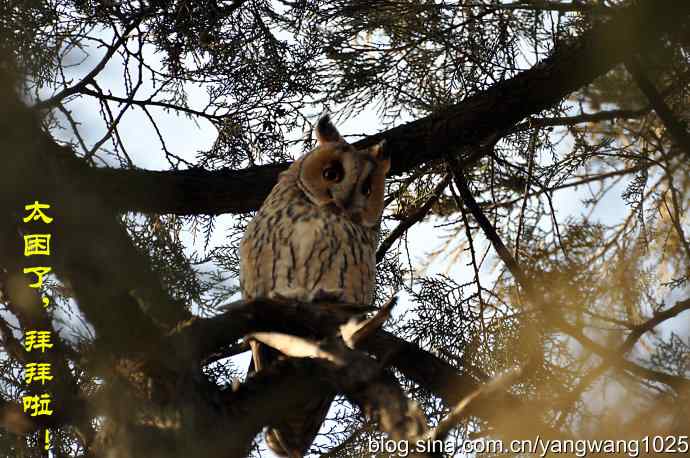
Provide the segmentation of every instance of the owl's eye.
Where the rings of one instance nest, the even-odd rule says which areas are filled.
[[[323,178],[327,181],[333,182],[337,183],[341,181],[343,177],[343,170],[342,165],[338,162],[333,162],[327,167],[322,171]]]

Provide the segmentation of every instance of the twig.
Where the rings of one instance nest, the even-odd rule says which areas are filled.
[[[643,323],[634,327],[631,333],[627,337],[620,350],[622,351],[626,351],[630,350],[643,334],[650,331],[663,322],[674,317],[687,310],[690,310],[690,299],[678,302],[672,307],[663,311],[655,313],[653,317]]]
[[[444,440],[449,432],[454,427],[466,416],[465,412],[470,405],[477,402],[498,391],[503,390],[510,386],[522,375],[522,368],[515,368],[494,378],[467,396],[455,406],[447,416],[439,422],[436,428],[428,433],[426,439],[430,441]]]
[[[380,262],[393,244],[400,237],[411,227],[425,217],[431,208],[439,199],[443,191],[450,181],[450,175],[446,175],[433,190],[431,195],[424,204],[416,209],[405,219],[399,223],[396,227],[380,245],[376,253],[376,263]]]
[[[146,14],[141,14],[123,30],[122,34],[115,39],[101,60],[86,76],[73,86],[64,89],[48,99],[37,103],[32,107],[37,109],[52,108],[67,97],[81,92],[105,67],[108,62],[122,45],[126,42],[129,33],[141,23]]]
[[[528,165],[528,170],[524,190],[524,195],[518,220],[518,225],[515,243],[515,257],[517,263],[519,258],[520,241],[524,224],[524,214],[527,206],[528,196],[531,185],[533,171],[536,152],[536,144],[539,130],[535,129],[532,133],[528,147],[529,160]]]

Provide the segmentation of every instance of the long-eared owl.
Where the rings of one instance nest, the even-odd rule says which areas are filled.
[[[365,305],[373,303],[375,286],[375,253],[384,201],[385,176],[391,164],[382,143],[359,151],[344,140],[328,117],[319,119],[315,132],[319,145],[295,162],[285,171],[247,228],[240,246],[240,282],[243,299],[270,298],[291,299],[306,302],[322,299]],[[266,434],[267,445],[279,455],[293,457],[306,453],[325,418],[332,399],[329,395],[324,399],[315,399],[285,420],[271,426]],[[264,346],[254,343],[252,349],[255,371],[267,366],[279,356]]]

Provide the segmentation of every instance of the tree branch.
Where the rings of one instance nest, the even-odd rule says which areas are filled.
[[[582,4],[573,2],[567,3],[562,3],[557,1],[537,0],[528,0],[526,1],[518,1],[509,3],[495,4],[483,4],[479,3],[475,4],[470,3],[462,5],[465,7],[471,7],[484,8],[492,10],[505,10],[510,11],[515,10],[538,11],[555,11],[561,13],[573,12],[588,13],[611,14],[614,10],[603,5],[589,4]]]
[[[389,375],[372,359],[358,352],[350,350],[347,364],[341,367],[313,358],[285,359],[253,375],[233,393],[229,393],[223,400],[228,409],[226,416],[230,421],[219,430],[226,431],[234,430],[234,434],[243,433],[245,441],[228,441],[227,433],[221,432],[219,437],[224,439],[226,450],[229,444],[245,443],[247,448],[252,439],[263,427],[281,419],[312,400],[319,393],[343,393],[386,433],[395,440],[407,440],[412,443],[426,432],[426,420],[417,406],[411,406],[412,401],[407,398],[394,379]]]
[[[690,156],[690,135],[682,124],[677,119],[670,108],[665,102],[663,97],[655,87],[647,76],[638,59],[632,56],[625,64],[627,69],[633,77],[637,85],[646,97],[666,128],[671,138],[676,145],[683,150],[686,155]]]
[[[656,313],[648,320],[634,327],[626,339],[621,349],[626,351],[630,350],[639,339],[643,335],[647,332],[651,331],[657,326],[663,322],[674,317],[687,310],[690,310],[690,299],[677,302],[675,305],[667,309]]]
[[[165,355],[187,355],[192,359],[203,360],[206,354],[213,354],[219,349],[235,344],[242,337],[256,331],[288,333],[294,335],[312,338],[321,338],[333,334],[355,314],[361,313],[361,309],[348,310],[330,305],[290,303],[263,300],[250,302],[239,301],[226,305],[226,313],[210,318],[194,318],[174,332],[157,348],[150,350],[149,359],[166,361]],[[408,378],[441,398],[448,407],[453,406],[478,389],[488,376],[480,375],[478,379],[471,375],[470,370],[456,368],[434,355],[385,331],[380,330],[362,341],[361,349],[376,356],[387,367],[394,366]],[[503,413],[507,411],[529,411],[528,404],[509,394],[505,394],[479,403],[475,403],[465,411],[465,415],[475,415],[496,424],[504,423]],[[515,437],[525,437],[538,432],[550,437],[559,437],[558,433],[547,426],[536,416],[513,426]],[[479,369],[471,372],[481,374]]]
[[[455,181],[464,203],[468,208],[497,253],[526,295],[527,301],[544,314],[551,323],[562,332],[574,338],[585,347],[599,356],[614,367],[618,367],[640,376],[666,384],[678,392],[684,392],[690,389],[690,380],[684,377],[673,375],[643,367],[625,359],[625,354],[621,351],[612,351],[590,338],[578,327],[569,323],[559,312],[555,304],[550,304],[543,293],[537,286],[535,281],[527,275],[504,244],[492,224],[486,217],[474,198],[462,174],[459,164],[455,158],[449,155],[448,159]]]
[[[32,108],[39,109],[52,108],[61,103],[65,98],[83,91],[105,67],[110,60],[117,51],[126,41],[130,32],[139,25],[147,13],[142,13],[126,27],[123,31],[113,42],[107,49],[106,53],[96,66],[76,84],[66,88],[48,99],[36,103]]]
[[[203,449],[202,456],[217,456],[220,450],[225,450],[222,456],[244,456],[253,438],[264,426],[273,424],[319,395],[342,393],[358,405],[364,413],[392,438],[411,441],[426,434],[426,419],[414,402],[407,399],[395,380],[383,370],[382,364],[361,352],[348,348],[341,337],[336,335],[339,325],[353,315],[345,309],[328,304],[298,304],[269,301],[250,302],[237,302],[228,306],[229,310],[225,315],[209,319],[195,319],[172,335],[169,340],[170,346],[157,349],[152,356],[153,361],[161,359],[161,351],[175,352],[187,347],[187,353],[177,353],[177,361],[182,365],[188,365],[189,344],[193,344],[201,334],[214,340],[220,337],[221,327],[226,324],[231,325],[225,334],[226,342],[232,342],[248,334],[277,342],[287,338],[298,340],[288,328],[296,329],[296,334],[317,334],[320,341],[318,351],[323,355],[333,355],[328,359],[313,357],[285,359],[254,374],[238,387],[221,395],[223,411],[213,418],[200,418],[197,424],[190,424],[176,440],[181,444],[173,456],[189,456],[188,443]],[[198,357],[203,358],[197,345],[190,351]],[[195,403],[203,405],[204,396],[199,394]],[[315,333],[310,331],[318,325],[326,327]],[[304,341],[306,346],[316,348],[316,343]],[[191,434],[195,441],[185,439],[185,434]]]
[[[9,238],[3,238],[1,250],[7,254],[22,243],[19,228],[25,205],[36,200],[51,204],[51,213],[56,217],[50,228],[54,241],[49,264],[61,280],[69,284],[82,312],[95,329],[103,350],[118,354],[140,346],[144,348],[161,333],[160,327],[170,326],[190,316],[182,305],[173,303],[163,289],[157,274],[153,272],[147,257],[135,248],[118,215],[97,196],[81,192],[72,185],[83,168],[83,163],[74,157],[70,150],[55,143],[53,139],[43,132],[34,111],[23,104],[14,92],[13,77],[4,72],[0,76],[0,92],[4,101],[0,110],[0,130],[7,153],[6,164],[0,171],[0,207],[5,215],[13,215],[1,224]]]
[[[480,143],[508,130],[522,119],[559,103],[564,97],[595,79],[637,52],[654,50],[661,37],[679,29],[686,23],[690,12],[690,3],[671,0],[659,0],[654,2],[641,2],[619,11],[606,23],[598,25],[575,40],[561,44],[551,56],[533,67],[478,93],[447,109],[366,138],[353,144],[359,148],[365,148],[385,139],[392,156],[391,175],[398,175],[409,172],[422,164],[442,159],[447,152],[458,154],[466,146]],[[197,169],[165,172],[138,170],[97,169],[84,167],[78,183],[82,189],[100,194],[115,208],[121,211],[139,211],[157,213],[200,214],[240,213],[256,210],[275,184],[278,174],[290,164],[282,163],[237,170],[206,171]],[[485,153],[463,157],[463,167],[467,167],[481,159]]]
[[[544,127],[567,126],[571,126],[584,123],[595,123],[605,121],[611,121],[619,119],[624,119],[639,118],[650,112],[649,107],[637,110],[605,110],[594,113],[584,113],[572,116],[543,118],[530,118],[528,121],[518,124],[513,128],[509,130],[509,134],[535,128]]]

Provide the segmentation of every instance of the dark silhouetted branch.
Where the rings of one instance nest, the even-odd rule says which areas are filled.
[[[2,74],[0,78],[0,92],[4,101],[0,110],[0,134],[4,140],[7,164],[0,171],[0,207],[5,215],[13,215],[2,222],[4,237],[0,251],[6,254],[23,244],[19,229],[25,205],[36,200],[49,203],[55,219],[50,228],[54,242],[50,259],[53,272],[68,285],[86,318],[94,327],[100,344],[115,354],[131,350],[135,347],[145,348],[161,334],[161,327],[169,326],[190,316],[181,304],[175,304],[163,289],[157,274],[152,271],[149,260],[134,246],[118,215],[99,196],[84,193],[73,186],[81,170],[70,150],[57,144],[46,134],[42,132],[39,121],[34,111],[24,105],[13,91],[12,75]]]
[[[207,354],[213,354],[219,349],[233,345],[244,336],[258,331],[286,333],[309,338],[323,338],[337,332],[338,328],[355,315],[361,313],[362,308],[354,307],[349,309],[328,305],[291,303],[263,300],[250,302],[238,301],[226,306],[226,313],[210,318],[194,318],[169,336],[159,348],[152,349],[149,359],[166,361],[165,355],[177,355],[175,360],[186,354],[190,358],[203,360]],[[364,340],[359,348],[375,356],[386,367],[395,367],[408,378],[441,398],[448,407],[453,406],[478,389],[488,376],[475,377],[482,371],[456,368],[429,352],[388,332],[380,330]],[[529,405],[513,396],[506,394],[471,405],[465,412],[466,415],[474,415],[496,423],[502,422],[502,411],[529,411]],[[545,426],[538,417],[534,417],[517,425],[513,430],[517,436],[533,434],[539,432],[551,437],[558,437],[558,433]]]
[[[659,117],[669,133],[670,137],[676,145],[684,151],[686,155],[690,155],[690,135],[684,126],[678,120],[664,100],[663,96],[659,92],[648,77],[637,58],[634,57],[626,61],[626,67],[632,76],[637,85],[648,100],[651,106]]]
[[[85,90],[87,85],[93,82],[95,77],[102,71],[110,60],[122,45],[125,44],[128,38],[128,34],[138,26],[144,18],[146,13],[142,13],[127,26],[111,45],[107,46],[107,50],[105,54],[95,67],[77,83],[72,86],[66,88],[48,99],[36,103],[33,107],[37,109],[51,108],[57,106],[66,98],[76,94],[81,93]]]
[[[519,132],[530,129],[543,127],[572,126],[585,123],[596,123],[604,121],[609,121],[639,118],[650,112],[649,108],[635,110],[606,110],[594,113],[583,113],[579,115],[560,117],[539,118],[535,117],[531,118],[527,121],[518,124],[513,128],[509,130],[509,133]]]
[[[630,7],[618,10],[611,20],[596,26],[577,39],[560,44],[551,56],[533,67],[476,94],[449,108],[358,141],[354,145],[359,148],[369,147],[385,138],[392,157],[391,175],[398,175],[409,172],[422,164],[442,159],[449,152],[457,154],[467,146],[481,143],[511,129],[519,121],[556,104],[569,94],[587,84],[637,52],[654,50],[662,36],[684,27],[690,13],[690,3],[671,0],[660,0],[655,2],[640,2]],[[234,170],[205,171],[197,169],[163,172],[135,170],[100,169],[84,167],[77,183],[83,189],[101,194],[115,209],[158,213],[199,214],[239,213],[257,210],[277,180],[277,175],[290,164],[284,163]],[[483,157],[483,153],[462,158],[463,167],[469,166]]]
[[[587,13],[610,14],[615,11],[614,9],[603,5],[588,3],[587,4],[576,2],[563,3],[559,1],[535,0],[528,0],[526,1],[518,1],[507,3],[492,4],[472,3],[467,3],[462,6],[467,7],[485,8],[491,10],[500,10],[511,11],[515,10],[536,11],[548,12],[552,11],[562,13],[572,12]]]

